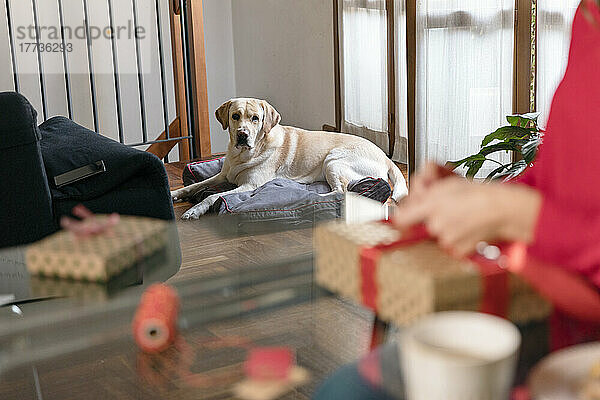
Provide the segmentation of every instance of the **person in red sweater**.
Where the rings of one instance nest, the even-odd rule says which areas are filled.
[[[404,204],[399,207],[395,222],[400,229],[423,222],[442,247],[457,257],[464,257],[473,253],[478,242],[521,242],[528,245],[528,257],[559,266],[582,277],[595,287],[600,289],[600,187],[595,184],[600,165],[600,137],[597,133],[600,126],[600,79],[597,68],[600,64],[600,8],[594,0],[583,0],[575,17],[568,63],[565,75],[554,96],[545,135],[535,164],[513,184],[485,184],[467,181],[459,177],[440,179],[438,167],[432,164],[427,166],[415,178],[411,186],[411,193]],[[600,326],[569,319],[558,310],[553,317],[551,346],[555,349],[580,342],[600,338]]]
[[[597,133],[600,124],[600,9],[593,0],[585,0],[575,19],[568,66],[563,80],[557,90],[553,101],[545,135],[535,165],[518,181],[521,185],[487,184],[473,183],[460,178],[439,179],[437,166],[429,165],[411,181],[411,194],[399,208],[395,222],[402,229],[417,223],[425,223],[430,232],[438,238],[440,244],[458,257],[469,255],[480,241],[517,241],[529,243],[529,252],[537,258],[563,266],[582,275],[600,288],[600,187],[595,184],[600,165],[600,137]]]
[[[412,179],[409,195],[398,208],[394,222],[399,229],[407,229],[416,224],[424,224],[442,247],[457,257],[465,257],[474,253],[479,242],[521,242],[527,245],[528,256],[547,263],[559,266],[582,277],[596,288],[600,289],[600,187],[596,180],[600,165],[600,70],[600,0],[583,0],[574,20],[568,66],[563,80],[555,93],[543,143],[534,166],[513,184],[471,182],[459,177],[446,177],[437,165],[430,164]],[[382,399],[403,398],[397,347],[388,345],[357,364],[343,367],[317,391],[316,399]],[[587,340],[600,338],[600,325],[575,321],[557,311],[554,317],[552,333],[561,340],[552,339],[554,348]],[[385,376],[373,378],[369,372],[373,363],[381,364],[378,369]]]

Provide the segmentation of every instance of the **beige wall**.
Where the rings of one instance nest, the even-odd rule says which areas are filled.
[[[233,0],[233,23],[237,92],[238,96],[247,96],[263,98],[272,103],[282,114],[282,123],[310,129],[320,129],[324,123],[334,124],[335,116],[333,31],[332,26],[332,0]]]
[[[284,123],[310,129],[320,129],[324,123],[334,124],[334,84],[333,63],[332,2],[328,0],[204,0],[205,33],[212,148],[213,152],[225,151],[228,139],[213,115],[215,109],[223,102],[233,97],[247,96],[267,99],[281,112]],[[141,141],[138,92],[136,76],[123,74],[121,80],[125,135],[127,142]],[[114,84],[111,73],[99,73],[97,77],[98,104],[101,132],[107,136],[117,138],[115,113]],[[151,139],[162,131],[162,111],[158,71],[154,68],[145,74],[148,135]],[[48,78],[50,115],[66,114],[63,89],[61,59],[52,54],[45,57],[45,62],[56,64],[57,74],[46,73]],[[91,126],[90,90],[86,75],[73,76],[73,90],[75,119],[84,125]],[[3,5],[0,14],[0,90],[12,90],[12,79]],[[39,85],[36,73],[21,76],[22,91],[41,112]],[[105,68],[112,69],[112,61],[107,43],[94,42],[94,61],[96,73]],[[10,0],[14,15],[14,24],[28,25],[31,20],[30,4],[16,0]],[[81,2],[77,0],[64,0],[66,24],[81,24],[82,16]],[[118,56],[121,71],[131,70],[135,61],[131,43],[119,43]],[[88,65],[84,42],[75,44],[77,50],[68,57],[72,71],[84,68]],[[107,25],[107,12],[105,3],[89,2],[92,22],[100,26]],[[52,3],[38,2],[44,24],[57,24],[57,10],[46,10]],[[175,118],[172,71],[167,69],[170,119]],[[18,54],[20,70],[37,65],[35,55],[31,54]],[[170,52],[168,27],[164,26],[165,64],[170,67]],[[117,8],[116,19],[124,21],[130,18],[130,7]],[[138,1],[140,13],[151,12],[153,1]],[[167,0],[162,0],[164,24],[167,20]],[[157,52],[154,42],[152,52]]]
[[[236,96],[236,84],[233,39],[232,14],[232,0],[204,0],[203,4],[205,36],[205,43],[208,89],[208,96],[211,136],[211,148],[213,153],[220,153],[226,150],[228,142],[228,136],[214,116],[214,112],[224,101]]]

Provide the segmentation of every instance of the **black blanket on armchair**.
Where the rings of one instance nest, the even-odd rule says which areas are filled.
[[[154,155],[128,147],[85,128],[64,117],[55,117],[40,125],[41,139],[40,145],[46,173],[50,180],[50,188],[54,204],[54,211],[57,216],[68,214],[77,203],[85,203],[88,208],[97,213],[117,212],[122,214],[148,216],[164,219],[174,219],[167,176],[162,162]],[[53,181],[53,177],[101,160],[105,162],[106,172],[57,189]]]
[[[55,226],[53,218],[51,197],[44,169],[39,143],[40,136],[36,121],[37,113],[28,101],[22,96],[16,93],[0,93],[0,247],[10,246],[34,241],[55,231]]]
[[[162,161],[152,154],[128,147],[85,128],[64,117],[54,117],[37,128],[37,113],[25,97],[13,92],[0,93],[0,207],[0,248],[29,243],[40,239],[58,230],[58,222],[61,216],[69,214],[74,206],[81,203],[96,213],[118,213],[126,215],[137,215],[172,220],[174,216],[167,175]],[[56,176],[88,165],[103,160],[107,171],[59,188],[53,183]]]

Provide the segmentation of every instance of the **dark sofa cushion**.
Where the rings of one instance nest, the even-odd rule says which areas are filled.
[[[203,181],[211,177],[216,175],[221,171],[225,158],[224,156],[217,158],[190,163],[186,165],[182,174],[182,179],[185,186],[188,186],[195,183]],[[190,201],[194,203],[199,203],[204,199],[211,195],[228,191],[236,188],[237,186],[228,182],[224,182],[204,189],[198,192]]]
[[[57,229],[52,216],[52,203],[39,145],[39,132],[37,126],[37,114],[29,102],[22,95],[12,92],[0,93],[0,192],[0,227],[0,248],[27,243],[38,240],[53,232]]]
[[[25,97],[15,92],[4,92],[0,94],[0,149],[4,149],[38,142],[40,138],[40,134],[37,127],[37,113],[33,107]]]
[[[172,205],[166,200],[171,201],[168,191],[154,184],[152,177],[136,177],[110,190],[110,192],[84,202],[85,206],[96,213],[105,214],[115,212],[124,215],[143,216],[157,218],[165,220],[174,220]],[[65,198],[54,201],[54,207],[57,219],[64,215],[70,215],[73,208],[81,202]]]
[[[182,175],[182,179],[185,186],[188,186],[194,183],[200,182],[218,174],[222,168],[225,160],[224,156],[208,160],[200,161],[187,164]]]
[[[313,191],[306,190],[305,185],[286,179],[276,179],[251,192],[237,193],[232,195],[222,196],[212,208],[222,216],[219,218],[227,218],[233,221],[218,228],[226,234],[257,234],[288,229],[311,228],[315,223],[342,217],[342,207],[344,195],[338,192],[321,195]],[[230,228],[233,232],[226,232]]]
[[[55,203],[60,204],[60,208],[55,207],[56,218],[65,213],[70,205],[84,201],[93,212],[108,212],[117,211],[131,215],[142,215],[165,219],[173,219],[174,215],[171,201],[167,174],[162,161],[152,154],[129,147],[85,128],[64,117],[55,117],[45,122],[39,127],[42,139],[40,143],[45,167],[50,183],[50,189]],[[53,177],[101,160],[105,162],[106,172],[99,174],[60,188],[56,187]],[[140,192],[141,187],[147,192]]]
[[[154,155],[127,146],[85,128],[64,117],[55,117],[40,125],[42,139],[40,143],[46,170],[51,182],[53,197],[85,200],[97,197],[108,192],[115,187],[139,174],[150,174],[157,173],[166,175],[161,161]],[[93,163],[103,159],[108,171],[58,189],[54,184],[52,179],[58,175]]]
[[[340,215],[339,203],[343,198],[342,194],[331,193],[328,185],[321,182],[313,184],[303,184],[287,179],[277,178],[252,191],[230,194],[221,197],[214,207],[218,213],[242,214],[255,213],[257,217],[262,218],[292,219],[304,216],[308,211],[311,221],[315,211],[330,213],[329,217],[334,218]]]

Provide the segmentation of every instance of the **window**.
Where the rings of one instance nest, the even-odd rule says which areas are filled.
[[[429,160],[441,162],[458,159],[477,151],[483,137],[506,122],[505,117],[515,110],[522,112],[540,110],[540,124],[545,124],[553,94],[564,72],[567,59],[571,23],[580,0],[339,0],[341,4],[339,12],[340,24],[341,79],[343,111],[341,130],[369,138],[387,151],[385,137],[390,134],[389,126],[394,126],[395,150],[393,160],[405,162],[406,147],[414,149],[409,156],[409,164],[418,166]],[[394,101],[390,102],[389,65],[395,65]],[[389,50],[389,32],[394,32],[393,55]],[[414,123],[409,126],[407,110],[414,110]],[[407,58],[411,44],[416,48],[416,58]],[[405,145],[410,131],[414,139],[410,146]],[[393,18],[389,17],[390,3],[395,9]]]
[[[342,97],[344,106],[341,130],[369,139],[387,152],[388,148],[388,82],[387,21],[386,4],[385,0],[341,0],[343,18],[342,23],[341,36],[343,64],[342,73],[344,78]]]
[[[367,138],[376,144],[396,161],[407,163],[407,149],[406,54],[406,17],[404,1],[394,0],[339,0],[339,41],[340,57],[343,61],[340,66],[341,88],[340,98],[342,102],[340,127],[342,131]],[[395,16],[390,19],[390,9]]]
[[[566,69],[571,33],[571,25],[580,0],[538,0],[537,11],[538,40],[537,45],[537,79],[536,92],[537,110],[541,112],[540,122],[543,127],[546,123],[553,95]]]
[[[477,152],[483,137],[505,122],[505,116],[512,112],[514,20],[514,5],[511,0],[424,0],[417,4],[416,121],[416,164],[420,165],[429,160],[445,163],[450,160],[457,160]],[[487,171],[480,171],[481,175],[492,171]]]

